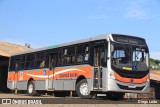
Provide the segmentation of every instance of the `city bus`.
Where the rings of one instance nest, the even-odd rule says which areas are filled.
[[[118,99],[123,97],[125,93],[149,93],[150,88],[149,65],[149,50],[147,45],[145,39],[138,37],[129,35],[117,34],[105,34],[85,39],[71,42],[67,43],[50,46],[43,48],[30,50],[25,52],[15,54],[10,57],[10,60],[8,74],[7,87],[12,90],[23,90],[27,91],[29,95],[36,95],[42,92],[53,92],[55,96],[65,96],[66,92],[75,91],[79,97],[84,98],[92,98],[95,94],[100,93],[105,93],[108,98],[116,98]]]

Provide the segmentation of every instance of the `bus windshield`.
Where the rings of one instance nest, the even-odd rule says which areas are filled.
[[[117,44],[113,44],[112,57],[112,66],[118,69],[133,71],[147,71],[149,68],[147,62],[148,64],[147,60],[148,61],[147,59],[149,55],[148,54],[148,48],[146,47],[137,46],[131,45]]]

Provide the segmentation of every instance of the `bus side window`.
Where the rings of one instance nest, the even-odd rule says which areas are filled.
[[[84,47],[85,51],[84,54],[85,52],[84,57],[84,62],[87,61],[88,63],[89,57],[89,48],[90,47],[86,46]]]
[[[100,55],[101,61],[100,65],[101,63],[101,66],[106,67],[107,65],[106,56],[107,58],[107,52],[106,48],[102,48],[101,53],[101,57]]]
[[[56,67],[57,67],[57,56],[56,58],[57,54],[50,54],[49,57],[49,69],[52,70]]]
[[[21,59],[19,67],[20,70],[24,70],[25,68],[25,59],[26,59],[25,55],[21,55]]]
[[[14,56],[13,55],[10,59],[10,66],[9,64],[10,68],[9,66],[10,69],[8,70],[13,71],[15,70],[15,64],[14,66],[15,60]]]
[[[87,45],[78,45],[76,48],[76,58],[75,63],[78,64],[87,63],[89,59],[89,46]]]
[[[18,71],[19,69],[19,61],[21,60],[17,59],[16,58],[15,65],[15,71]]]
[[[99,63],[99,59],[98,61],[99,57],[99,54],[98,49],[95,49],[95,62],[94,66],[97,67],[98,67]]]
[[[26,69],[33,69],[34,67],[35,54],[28,54],[27,56],[26,65]]]
[[[46,64],[45,57],[45,52],[38,52],[40,53],[36,53],[35,66],[35,68],[44,68]]]
[[[40,66],[40,68],[44,68],[45,66],[45,61],[43,61],[45,60],[41,61]]]
[[[83,61],[83,56],[81,55],[77,55],[76,59],[76,63],[82,63]]]
[[[62,49],[62,57],[60,58],[62,58],[61,62],[62,60],[62,65],[68,65],[73,64],[75,60],[74,55],[75,51],[74,53],[74,48],[75,47],[72,46]]]

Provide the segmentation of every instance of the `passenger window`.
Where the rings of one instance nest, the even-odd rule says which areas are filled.
[[[34,67],[35,54],[29,54],[27,55],[26,64],[26,69],[33,69]]]
[[[22,55],[21,57],[20,66],[20,70],[24,70],[25,68],[25,55]]]
[[[75,47],[69,47],[62,49],[62,65],[66,65],[73,64],[75,60],[74,53],[75,55],[74,48]]]
[[[101,48],[101,52],[100,59],[101,62],[100,63],[101,66],[106,67],[107,65],[106,56],[107,58],[106,49],[107,48]]]
[[[36,53],[35,64],[35,68],[44,68],[46,64],[45,57],[45,52],[41,52],[43,53]]]
[[[76,58],[75,63],[79,64],[83,63],[87,63],[89,59],[89,46],[87,45],[80,45],[76,47],[76,56],[75,60]]]
[[[16,60],[18,57],[17,56],[13,56],[12,58],[11,56],[10,63],[10,71],[15,71],[15,66]]]

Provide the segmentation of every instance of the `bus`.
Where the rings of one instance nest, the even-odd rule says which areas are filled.
[[[72,91],[76,92],[79,97],[84,98],[92,98],[95,94],[100,93],[105,93],[108,98],[116,98],[118,99],[123,97],[125,93],[149,93],[150,87],[149,66],[149,50],[147,45],[145,39],[138,37],[129,35],[117,34],[105,34],[85,39],[71,42],[57,45],[50,46],[43,48],[30,50],[25,52],[15,54],[10,57],[10,60],[8,74],[7,87],[12,90],[23,90],[27,91],[29,95],[36,95],[42,92],[53,92],[55,96],[65,96],[67,91]]]

